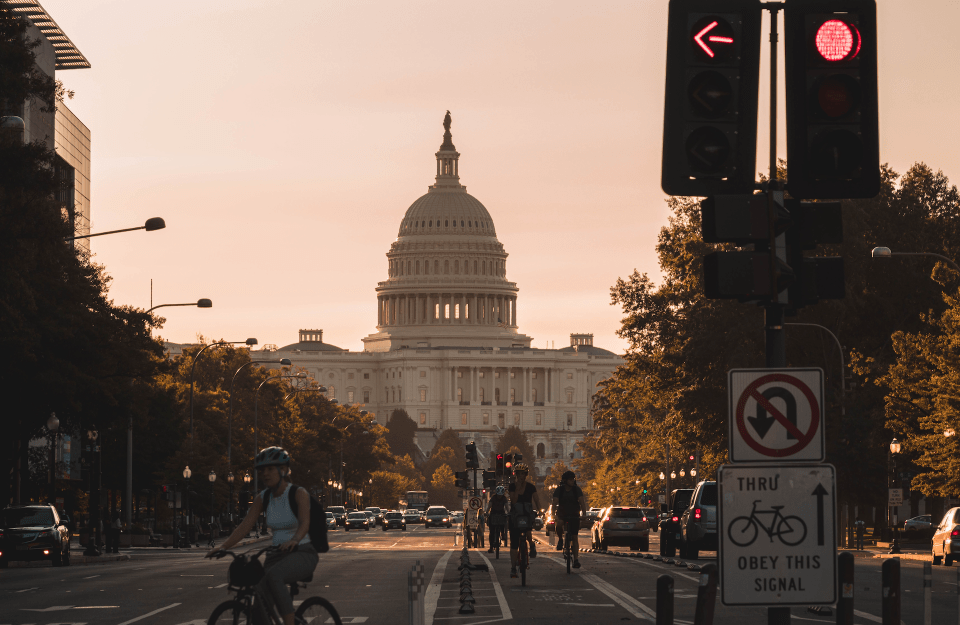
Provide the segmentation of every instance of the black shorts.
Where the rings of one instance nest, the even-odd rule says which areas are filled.
[[[564,516],[566,515],[557,517],[557,520],[561,521],[564,526],[564,531],[566,531],[566,526],[571,523],[573,524],[574,532],[575,533],[579,532],[580,519],[580,515],[574,516]]]

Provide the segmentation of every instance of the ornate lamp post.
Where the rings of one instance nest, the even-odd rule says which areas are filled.
[[[186,481],[186,486],[185,490],[187,495],[186,508],[185,523],[188,524],[190,523],[190,500],[189,496],[190,492],[190,485],[189,481],[192,474],[189,465],[186,465],[182,473],[183,476]]]
[[[47,430],[50,434],[50,448],[49,465],[50,487],[50,504],[56,506],[56,475],[57,471],[56,462],[56,451],[58,436],[58,432],[60,421],[52,411],[46,423]]]
[[[208,475],[208,479],[211,485],[211,523],[213,522],[215,515],[214,484],[217,478],[217,476],[214,470],[211,470]]]
[[[231,522],[233,521],[233,489],[234,475],[232,471],[227,474],[227,479],[229,486],[228,515]]]
[[[889,446],[888,464],[892,461],[893,470],[892,475],[892,487],[896,485],[897,475],[897,457],[901,450],[901,443],[894,437]],[[889,553],[893,554],[897,554],[901,553],[898,541],[898,534],[897,517],[898,507],[894,506],[890,509],[891,515],[891,519],[893,527],[893,540],[891,549]]]

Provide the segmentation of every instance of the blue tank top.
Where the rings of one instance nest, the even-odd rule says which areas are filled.
[[[271,494],[270,500],[267,506],[265,517],[267,526],[273,531],[272,546],[279,546],[293,538],[298,528],[299,521],[292,511],[289,501],[289,495],[293,489],[288,483],[283,492],[278,496]],[[309,533],[297,544],[310,544]],[[264,489],[261,493],[261,499],[265,502],[268,489]]]

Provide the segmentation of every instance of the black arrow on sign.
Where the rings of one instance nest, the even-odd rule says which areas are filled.
[[[827,490],[819,483],[811,495],[817,497],[817,526],[818,546],[824,546],[824,521],[823,498],[829,494]]]
[[[784,401],[787,409],[786,419],[795,426],[797,425],[797,403],[791,392],[781,387],[774,387],[763,392],[762,396],[768,400],[776,398]],[[757,404],[757,415],[746,417],[756,431],[760,438],[762,440],[776,421],[776,417],[772,416],[768,416],[768,412],[762,405]],[[787,437],[788,440],[797,440],[788,430]]]

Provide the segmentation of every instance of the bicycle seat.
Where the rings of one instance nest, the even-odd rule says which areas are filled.
[[[784,505],[773,505],[772,504],[771,509],[775,510],[779,510],[785,507]]]

